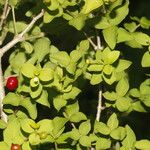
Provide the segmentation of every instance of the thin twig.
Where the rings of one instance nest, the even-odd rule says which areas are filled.
[[[99,86],[98,100],[97,111],[96,115],[96,119],[99,123],[101,117],[101,113],[104,108],[103,106],[102,108],[102,86],[100,85],[99,84],[100,88]],[[101,40],[97,30],[96,31],[96,35],[97,45],[97,49],[95,50],[102,50],[103,48],[102,43],[101,45]],[[95,150],[95,148],[93,147],[91,147],[91,150]]]
[[[84,34],[92,46],[93,46],[94,50],[97,50],[97,46],[92,40],[89,36],[88,38],[88,36],[84,31]]]
[[[102,88],[101,84],[99,88],[98,99],[98,104],[97,109],[96,120],[99,121],[101,116],[101,112],[103,108],[102,105]],[[97,44],[98,50],[102,50],[103,48],[103,46],[102,46],[100,37],[98,32],[96,29],[96,34]]]
[[[6,21],[6,17],[7,18],[9,13],[11,9],[10,5],[9,7],[8,5],[5,18]]]
[[[12,14],[13,18],[13,22],[15,37],[18,33],[17,32],[16,24],[16,20],[15,13],[14,6],[10,7],[12,8]]]
[[[101,45],[101,40],[97,30],[96,29],[96,33],[97,45],[97,49],[102,50],[103,48],[102,43]]]
[[[3,12],[1,17],[0,26],[0,32],[2,29],[2,27],[5,20],[7,16],[7,12],[8,4],[8,0],[5,0],[5,2]]]
[[[8,29],[4,27],[2,31],[1,32],[0,43],[0,47],[2,45],[7,35],[8,31]]]
[[[59,149],[58,148],[56,141],[54,144],[55,146],[55,150]]]
[[[100,121],[101,114],[102,108],[102,91],[101,87],[100,87],[98,95],[98,104],[97,109],[96,120],[99,121]]]
[[[44,10],[42,10],[37,16],[33,18],[29,25],[25,28],[25,30],[21,32],[21,33],[15,36],[13,40],[12,40],[4,46],[1,48],[0,49],[0,56],[1,58],[4,54],[6,52],[16,44],[19,42],[20,42],[24,40],[24,35],[30,30],[37,20],[41,18],[44,14]]]

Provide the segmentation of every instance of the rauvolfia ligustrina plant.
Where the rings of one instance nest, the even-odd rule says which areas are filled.
[[[130,4],[130,0],[0,0],[0,11],[1,15],[0,22],[0,92],[0,112],[1,116],[0,125],[0,150],[150,150],[150,138],[147,136],[137,136],[143,133],[141,129],[137,131],[138,121],[134,118],[142,114],[147,115],[150,111],[150,74],[149,70],[150,64],[150,36],[148,35],[150,27],[150,21],[146,16],[138,17],[133,16],[129,8]],[[139,121],[144,124],[148,131],[144,118]],[[137,80],[135,85],[133,82],[135,75]],[[134,55],[136,51],[139,55]]]

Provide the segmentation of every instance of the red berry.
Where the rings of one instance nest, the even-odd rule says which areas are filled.
[[[11,150],[21,150],[21,148],[19,144],[12,144],[11,146]]]
[[[7,80],[6,86],[8,90],[12,91],[16,90],[16,89],[18,86],[18,81],[17,77],[9,77]]]

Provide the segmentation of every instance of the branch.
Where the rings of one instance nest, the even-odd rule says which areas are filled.
[[[98,101],[97,110],[96,116],[96,120],[99,122],[101,117],[101,113],[104,108],[102,105],[102,87],[103,86],[99,85]],[[101,40],[97,30],[96,29],[96,33],[97,45],[97,49],[95,50],[102,50],[103,48],[102,43],[101,45]],[[95,148],[93,147],[91,147],[91,150],[95,150]]]
[[[102,50],[103,48],[102,43],[101,45],[101,40],[97,30],[96,29],[96,34],[97,44],[97,48],[98,50]]]
[[[102,106],[102,88],[101,84],[99,88],[98,99],[98,104],[97,109],[96,120],[99,121],[101,116],[101,113],[104,108]],[[96,50],[102,50],[103,48],[102,43],[101,45],[101,40],[97,29],[96,31],[96,35],[97,43],[97,47],[98,49]]]
[[[1,119],[5,121],[6,123],[7,121],[7,117],[5,113],[3,111],[3,106],[2,101],[5,96],[5,93],[3,83],[3,76],[2,69],[2,65],[0,62],[0,115]],[[0,57],[0,61],[1,63],[1,59]]]
[[[0,43],[0,47],[2,45],[6,37],[8,32],[7,28],[4,27],[2,31],[1,30]]]
[[[97,46],[92,40],[89,36],[88,38],[88,36],[84,31],[84,34],[92,46],[93,46],[94,50],[97,50],[98,47]]]
[[[98,104],[97,109],[96,120],[99,121],[100,121],[101,113],[104,108],[103,106],[102,108],[102,88],[100,87],[98,95]]]
[[[25,39],[24,36],[32,27],[38,19],[39,19],[44,15],[44,11],[43,10],[34,18],[33,18],[29,25],[26,27],[24,31],[23,31],[19,34],[15,36],[13,40],[12,40],[0,49],[0,113],[1,119],[3,119],[6,123],[7,121],[7,117],[5,113],[3,111],[3,106],[2,101],[5,96],[4,86],[3,81],[2,64],[1,62],[2,57],[4,54],[6,52],[16,44],[19,42],[23,41]]]
[[[1,17],[0,26],[0,30],[1,32],[2,28],[4,22],[8,15],[8,0],[5,0],[5,2],[3,12]]]
[[[17,33],[16,22],[15,11],[14,6],[10,7],[12,8],[12,12],[13,20],[14,31],[15,35],[19,34]]]
[[[8,43],[3,47],[0,49],[0,56],[1,58],[4,54],[6,52],[16,44],[19,42],[23,41],[24,39],[24,35],[30,30],[37,20],[41,18],[44,14],[44,10],[42,10],[37,16],[33,18],[29,25],[26,27],[24,31],[23,31],[19,34],[15,36],[13,40]]]

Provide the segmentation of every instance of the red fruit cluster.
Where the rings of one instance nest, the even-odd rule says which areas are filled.
[[[13,91],[17,89],[16,88],[18,87],[18,81],[17,77],[9,77],[7,80],[6,86],[9,91]]]
[[[12,144],[11,146],[11,150],[21,150],[21,148],[19,144]]]

